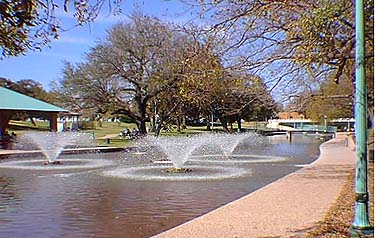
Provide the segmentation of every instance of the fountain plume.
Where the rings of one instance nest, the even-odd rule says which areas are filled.
[[[37,145],[38,147],[46,157],[48,163],[54,163],[65,147],[69,145],[78,146],[89,141],[92,142],[90,135],[86,133],[74,132],[35,132],[29,133],[24,135],[23,139],[26,139],[33,143]]]
[[[209,153],[215,151],[227,157],[233,152],[239,143],[248,137],[253,137],[254,133],[229,134],[221,133],[204,133],[198,135],[175,137],[162,137],[146,136],[143,140],[138,142],[139,145],[144,145],[145,144],[148,146],[156,147],[163,151],[163,152],[172,163],[175,168],[182,168],[183,166],[192,154],[200,153],[199,154]]]

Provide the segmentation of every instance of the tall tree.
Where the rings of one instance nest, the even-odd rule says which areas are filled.
[[[57,104],[72,111],[79,112],[89,118],[94,119],[96,112],[100,112],[100,107],[96,105],[96,102],[89,95],[93,94],[93,82],[86,77],[90,74],[90,79],[95,80],[101,76],[93,73],[92,71],[94,70],[89,64],[81,63],[75,65],[69,62],[65,61],[64,66],[62,72],[62,79],[58,82],[54,81],[51,85],[52,87],[52,91],[51,93],[55,95],[55,99]]]
[[[294,97],[292,103],[289,105],[292,110],[301,112],[313,120],[318,121],[322,121],[325,116],[332,119],[337,118],[350,118],[354,116],[354,96],[353,89],[352,78],[345,74],[340,78],[340,87],[338,87],[334,80],[328,80],[320,84],[316,89],[314,88],[310,91],[306,91]]]
[[[97,107],[102,111],[110,111],[126,115],[136,123],[141,133],[146,133],[146,121],[149,120],[147,113],[147,107],[150,100],[158,94],[175,84],[177,78],[175,72],[179,70],[178,68],[168,67],[176,54],[174,46],[183,44],[183,38],[172,32],[168,25],[155,18],[152,18],[138,14],[134,14],[130,23],[119,23],[109,30],[107,38],[103,41],[97,44],[87,55],[87,62],[77,65],[77,70],[70,66],[64,70],[71,76],[61,80],[61,85],[65,87],[56,90],[58,91],[71,90],[69,86],[75,85],[75,89],[70,93],[75,95],[75,98],[85,99],[87,106],[93,106]]]
[[[268,118],[273,116],[276,111],[276,105],[270,93],[260,77],[255,76],[244,73],[238,73],[232,72],[225,77],[225,81],[226,89],[224,94],[216,96],[216,100],[214,102],[214,107],[217,115],[222,123],[224,130],[228,131],[227,123],[237,122],[239,130],[241,128],[241,119],[251,120],[255,120],[258,118]]]
[[[278,85],[285,94],[301,92],[303,90],[294,82],[306,79],[314,79],[317,84],[329,78],[338,84],[344,75],[348,76],[353,74],[354,48],[355,37],[354,26],[354,6],[352,1],[340,0],[320,0],[316,1],[300,0],[277,1],[271,0],[260,1],[252,0],[248,1],[210,0],[194,1],[213,17],[214,25],[213,29],[222,32],[223,39],[230,41],[226,50],[231,56],[235,56],[241,61],[236,61],[237,66],[246,67],[256,74],[261,73],[263,77],[267,78],[266,84],[272,89]],[[373,72],[373,50],[374,12],[373,0],[365,0],[366,42],[366,59],[370,62],[367,66],[367,72]],[[373,74],[369,73],[368,81],[372,82]],[[373,94],[373,87],[369,87],[369,95]]]

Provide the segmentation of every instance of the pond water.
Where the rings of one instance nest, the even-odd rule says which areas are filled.
[[[34,162],[44,158],[13,158],[0,160],[0,237],[103,237],[147,237],[156,234],[199,216],[258,189],[312,162],[318,157],[320,141],[312,136],[296,135],[291,144],[282,136],[260,138],[260,143],[242,141],[236,147],[229,158],[215,154],[196,153],[187,160],[186,166],[194,168],[192,173],[181,175],[168,175],[161,169],[168,165],[152,163],[163,157],[163,152],[144,148],[123,152],[96,154],[62,155],[59,159],[82,167],[38,169]],[[207,172],[213,178],[193,179],[214,168],[214,172]],[[136,176],[126,176],[130,173],[140,173],[144,175],[142,179]],[[144,169],[157,167],[156,172],[145,172]],[[162,178],[150,178],[155,174],[161,174]],[[95,166],[84,166],[92,163],[96,161]],[[225,176],[226,173],[234,173],[234,176]]]

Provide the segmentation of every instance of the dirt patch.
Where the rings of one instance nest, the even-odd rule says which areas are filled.
[[[349,230],[353,221],[355,205],[355,171],[353,170],[349,176],[347,181],[336,202],[331,208],[325,217],[318,225],[308,232],[306,236],[308,238],[340,238],[349,237]],[[370,221],[374,220],[374,177],[374,163],[370,161],[368,172],[369,183],[370,205]]]

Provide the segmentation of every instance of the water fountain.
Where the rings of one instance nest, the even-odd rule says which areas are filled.
[[[195,150],[189,157],[189,162],[199,162],[212,164],[213,163],[220,164],[253,163],[259,163],[278,162],[287,160],[290,158],[283,156],[271,155],[267,155],[266,151],[259,152],[259,148],[267,147],[269,143],[268,139],[257,134],[250,132],[251,133],[231,134],[213,134],[205,136],[204,139],[205,143],[195,149]],[[251,151],[258,151],[252,155]]]
[[[138,144],[144,144],[158,148],[167,156],[167,161],[171,162],[178,172],[179,169],[183,168],[184,164],[195,154],[195,156],[200,155],[212,155],[212,153],[218,154],[222,157],[230,157],[230,156],[240,142],[249,137],[253,138],[256,134],[252,133],[234,134],[214,133],[216,134],[208,133],[203,134],[184,137],[147,137]],[[155,163],[160,163],[160,160],[156,160]]]
[[[145,143],[151,146],[157,147],[161,149],[166,155],[168,160],[172,162],[174,166],[175,170],[169,170],[166,172],[190,172],[190,170],[184,170],[183,167],[189,156],[194,150],[201,142],[197,136],[185,137],[157,137],[149,136],[142,141],[138,143],[140,144]]]
[[[285,160],[285,157],[260,155],[249,155],[247,150],[246,154],[233,154],[237,147],[245,141],[252,144],[252,146],[256,146],[260,143],[264,143],[263,139],[253,133],[229,134],[213,134],[206,133],[197,135],[176,137],[158,137],[148,136],[137,142],[137,148],[149,148],[143,153],[144,157],[151,159],[152,165],[146,163],[135,165],[119,167],[108,171],[103,171],[104,175],[109,176],[137,180],[172,180],[185,181],[218,180],[237,177],[250,176],[252,172],[251,168],[244,169],[243,167],[232,165],[237,163],[273,162]],[[249,144],[245,144],[248,150]],[[139,151],[134,154],[139,154]]]
[[[276,159],[274,155],[270,158],[264,155],[250,155],[248,152],[249,147],[255,147],[260,145],[264,145],[265,141],[263,138],[254,133],[229,134],[221,133],[206,133],[204,134],[196,135],[188,137],[146,137],[145,140],[140,142],[140,144],[146,144],[155,148],[159,148],[166,156],[166,159],[162,160],[155,160],[154,163],[159,163],[163,164],[168,163],[172,163],[174,168],[183,168],[184,164],[188,162],[206,161],[211,162],[246,162],[246,158],[252,159],[256,158],[269,159]],[[245,145],[245,154],[236,154],[235,151],[243,142]],[[285,159],[280,157],[277,159]]]
[[[77,132],[63,132],[59,133],[55,132],[34,132],[30,133],[26,133],[20,137],[16,146],[17,147],[24,150],[35,150],[36,148],[40,150],[44,157],[31,160],[25,160],[7,161],[0,164],[0,168],[6,168],[34,170],[58,170],[97,168],[112,164],[111,162],[98,159],[83,159],[75,157],[70,159],[68,158],[60,159],[60,155],[69,146],[73,150],[82,147],[91,148],[95,147],[90,134]],[[53,165],[52,167],[45,165]]]
[[[66,146],[71,145],[77,145],[82,144],[82,141],[86,143],[92,141],[87,133],[71,132],[58,133],[56,132],[45,132],[43,133],[40,132],[36,133],[31,133],[25,134],[24,139],[29,140],[35,143],[45,156],[47,160],[43,163],[46,165],[50,164],[54,165],[58,165],[64,163],[57,159],[57,158]]]

